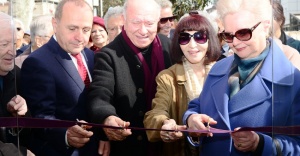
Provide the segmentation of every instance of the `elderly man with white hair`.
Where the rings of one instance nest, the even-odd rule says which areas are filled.
[[[26,102],[22,96],[18,95],[18,81],[19,73],[20,69],[14,65],[14,59],[16,55],[15,47],[16,37],[15,27],[11,24],[13,19],[8,15],[4,13],[0,12],[0,65],[0,117],[5,117],[22,116],[27,115],[27,106]],[[0,130],[0,153],[4,155],[17,155],[21,153],[24,155],[34,155],[24,147],[20,147],[18,150],[17,144],[18,146],[17,140],[20,135],[20,145],[25,145],[24,138],[21,137],[23,132],[27,132],[23,129],[21,134],[18,129],[2,128]],[[17,135],[11,135],[15,134]]]

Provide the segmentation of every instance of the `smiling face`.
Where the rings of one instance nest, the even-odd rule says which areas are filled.
[[[189,42],[189,43],[184,45],[180,45],[180,47],[184,55],[188,61],[192,64],[203,64],[205,55],[206,55],[208,48],[208,44],[209,40],[206,42],[202,44],[196,42],[193,37],[192,37]],[[190,34],[191,35],[198,31],[185,31],[185,32]]]
[[[147,2],[136,0],[132,0],[134,1],[128,1],[128,4],[126,12],[124,24],[124,28],[128,37],[135,46],[139,48],[145,48],[149,46],[152,42],[157,34],[157,26],[159,18],[159,11],[154,10],[158,10],[155,5],[157,5],[155,1],[145,1]]]
[[[158,24],[160,29],[159,29],[160,31],[158,32],[167,36],[169,35],[171,30],[174,25],[174,21],[170,22],[169,19],[167,22],[163,24],[159,22]],[[172,17],[173,16],[172,9],[170,8],[163,8],[162,7],[161,12],[160,18]]]
[[[235,37],[234,38],[232,43],[228,43],[228,44],[235,53],[242,59],[246,59],[253,58],[259,55],[265,49],[266,45],[266,37],[268,33],[267,29],[269,29],[269,25],[266,21],[262,22],[262,23],[252,31],[252,37],[250,40],[246,41],[241,41]],[[254,20],[256,19],[253,14],[247,11],[239,11],[241,12],[226,15],[224,19],[224,26],[225,32],[229,32],[233,34],[240,29],[249,28],[253,27],[258,21]]]
[[[54,18],[52,22],[56,38],[59,45],[67,52],[73,54],[77,54],[81,52],[87,44],[88,43],[92,27],[93,19],[93,14],[90,8],[86,4],[83,6],[78,6],[71,2],[67,2],[63,7],[63,10],[61,20]]]
[[[92,30],[91,33],[91,38],[93,42],[94,45],[100,48],[102,48],[108,41],[108,37],[107,33],[103,27],[97,24],[93,24]]]

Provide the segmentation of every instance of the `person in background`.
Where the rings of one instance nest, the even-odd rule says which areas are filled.
[[[95,56],[95,61],[93,82],[91,83],[88,95],[88,111],[93,123],[103,124],[110,126],[121,126],[126,129],[121,131],[116,129],[103,128],[106,135],[101,138],[110,140],[111,156],[129,155],[134,156],[138,156],[157,155],[157,149],[148,142],[145,131],[133,131],[125,128],[129,126],[138,127],[144,127],[143,122],[145,112],[151,109],[151,102],[154,97],[156,88],[155,78],[160,71],[171,66],[171,61],[169,56],[170,44],[169,39],[163,35],[157,35],[157,25],[160,15],[160,6],[153,0],[126,0],[124,6],[124,26],[122,32],[111,42],[100,50]]]
[[[217,33],[208,19],[202,15],[198,14],[191,14],[189,15],[184,15],[180,20],[174,32],[174,37],[172,41],[172,50],[170,54],[172,59],[176,64],[160,72],[156,78],[157,85],[157,89],[155,97],[152,102],[152,109],[145,114],[144,124],[146,128],[164,129],[173,130],[182,130],[186,129],[182,121],[182,117],[187,108],[188,102],[198,97],[202,90],[203,84],[210,69],[221,54],[220,51],[220,47],[217,43],[218,43]],[[198,155],[196,149],[191,149],[183,133],[179,132],[153,131],[147,131],[147,135],[150,142],[162,141],[164,142],[163,147],[163,155],[182,156]]]
[[[284,9],[283,8],[281,4],[281,2],[277,1],[273,1],[272,4],[274,21],[273,24],[273,33],[275,37],[281,40],[284,45],[287,45],[293,48],[295,48],[300,54],[300,41],[295,39],[290,36],[289,36],[283,31],[283,27],[285,23]]]
[[[117,35],[121,33],[123,25],[124,25],[123,12],[123,7],[121,6],[116,6],[114,7],[110,7],[104,16],[104,21],[105,25],[108,35],[109,42],[112,42]]]
[[[99,52],[101,48],[108,44],[108,34],[105,27],[103,19],[97,16],[96,15],[93,19],[93,26],[91,32],[90,38],[93,43],[93,46],[90,47],[91,50],[95,52]]]
[[[211,156],[220,155],[224,156],[235,155],[260,155],[264,156],[275,155],[298,155],[300,152],[300,137],[297,135],[293,135],[261,132],[257,131],[237,131],[242,127],[252,127],[279,126],[283,127],[300,125],[300,83],[298,83],[300,76],[300,71],[294,67],[284,54],[277,42],[270,38],[270,28],[272,25],[272,7],[269,0],[219,0],[217,3],[217,9],[224,27],[224,31],[220,34],[234,52],[234,55],[218,61],[212,68],[209,73],[200,96],[189,103],[188,108],[183,117],[184,124],[186,124],[189,130],[204,130],[209,132],[210,127],[218,129],[234,131],[230,133],[190,133],[190,136],[199,137],[199,142],[195,143],[188,137],[192,144],[201,146],[199,155],[204,156]]]
[[[31,30],[28,30],[24,32],[23,41],[24,44],[26,45],[30,45],[31,44],[30,31]]]
[[[89,122],[88,113],[86,110],[87,97],[86,97],[88,85],[92,80],[92,70],[94,63],[94,52],[84,47],[88,42],[92,28],[93,18],[93,12],[91,7],[86,1],[80,0],[63,0],[58,3],[52,23],[54,34],[48,42],[27,57],[23,63],[21,71],[21,85],[22,93],[27,102],[30,111],[34,118],[38,118],[52,120],[64,120],[85,122]],[[36,155],[49,156],[94,156],[98,155],[98,139],[91,130],[91,126],[85,126],[75,125],[67,128],[46,128],[34,129],[31,145],[31,149]]]
[[[172,4],[169,0],[156,0],[156,1],[161,7],[160,16],[160,20],[158,26],[158,32],[162,34],[167,36],[168,38],[172,39],[174,31],[173,26],[174,28],[174,20],[178,17],[173,15]]]
[[[22,66],[23,62],[29,55],[30,54],[48,42],[53,34],[52,19],[52,15],[42,15],[35,17],[30,24],[31,38],[31,43],[25,51],[17,57],[15,59],[15,63],[20,69]]]
[[[15,47],[16,37],[16,28],[12,24],[12,17],[2,12],[0,12],[0,68],[0,117],[17,117],[29,116],[29,113],[25,99],[19,95],[19,83],[20,69],[14,65],[14,59],[16,55]],[[28,139],[30,139],[26,137],[28,131],[25,129],[20,130],[19,128],[10,128],[0,127],[0,154],[5,156],[18,155],[26,155],[30,156],[34,155],[32,152],[26,149]],[[21,141],[18,144],[18,139]],[[19,148],[18,145],[22,145]]]
[[[23,40],[24,34],[25,29],[24,31],[24,25],[22,21],[16,18],[14,18],[14,23],[17,31],[16,32],[16,51],[17,49],[16,53],[17,52],[16,56],[20,55],[25,49],[23,48],[22,50],[21,48],[26,45],[24,44]]]
[[[221,48],[221,54],[222,54],[219,58],[218,60],[220,60],[229,56],[233,55],[234,53],[230,48],[228,44],[223,40],[219,34],[222,32],[223,32],[224,28],[220,19],[215,6],[213,6],[210,10],[209,14],[212,20],[216,23],[217,23],[217,33],[219,40]]]

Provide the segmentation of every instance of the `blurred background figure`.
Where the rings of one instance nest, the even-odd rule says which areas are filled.
[[[104,21],[105,25],[108,35],[109,42],[113,41],[116,36],[122,31],[122,26],[124,25],[124,21],[122,15],[123,17],[123,7],[121,6],[116,6],[114,7],[110,7],[104,16]]]
[[[31,43],[30,32],[30,30],[28,30],[24,32],[23,40],[23,44],[28,45]]]
[[[172,7],[173,7],[172,3],[168,0],[156,0],[156,1],[161,7],[160,20],[158,24],[158,33],[160,33],[167,36],[168,37],[172,39],[173,37],[174,29],[174,21],[176,18],[177,17],[173,15]]]
[[[16,33],[16,50],[17,54],[16,54],[17,56],[21,54],[25,49],[20,49],[24,46],[26,45],[23,43],[24,31],[24,25],[22,21],[16,18],[14,18],[14,22],[16,30],[17,30]]]
[[[209,13],[210,16],[212,21],[217,24],[216,33],[217,31],[217,36],[218,36],[221,48],[221,54],[222,54],[219,58],[218,60],[220,60],[229,56],[233,55],[234,53],[230,48],[228,44],[220,37],[219,33],[220,33],[224,31],[224,27],[222,23],[218,14],[215,6],[213,6],[208,13]]]
[[[34,51],[42,46],[49,41],[49,40],[53,34],[53,29],[51,21],[52,21],[52,15],[40,15],[33,19],[30,25],[30,29],[31,35],[30,34],[31,40],[31,44],[27,46],[27,49],[21,54],[17,57],[15,59],[15,64],[19,67],[21,68],[23,62],[28,56],[30,54]]]
[[[97,16],[96,15],[93,19],[93,24],[90,37],[90,41],[94,42],[93,43],[93,44],[90,48],[92,51],[96,52],[100,50],[103,47],[108,44],[108,35],[104,24],[104,20],[101,18]]]
[[[273,24],[273,35],[277,38],[281,40],[284,45],[288,45],[293,48],[295,48],[300,54],[300,41],[289,36],[283,31],[283,27],[285,23],[284,9],[279,1],[273,1],[272,5],[273,11],[273,15],[274,19]]]

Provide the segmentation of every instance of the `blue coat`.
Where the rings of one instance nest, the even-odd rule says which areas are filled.
[[[281,126],[300,125],[300,73],[288,60],[278,46],[274,43],[260,70],[253,79],[253,80],[230,99],[229,98],[229,88],[228,81],[229,73],[234,57],[229,57],[218,62],[214,65],[209,74],[200,97],[190,102],[187,110],[184,115],[183,120],[185,123],[190,114],[199,113],[208,115],[219,123],[211,127],[228,130],[232,130],[235,128],[248,126],[252,127],[267,126]],[[213,138],[208,137],[204,137],[202,141],[200,154],[201,156],[236,155],[251,155],[251,153],[244,153],[237,151],[233,145],[233,141],[229,134],[214,134]],[[291,136],[274,134],[274,137],[279,140],[283,155],[300,155],[300,140],[299,136]],[[275,147],[272,142],[272,134],[267,134],[261,133],[265,141],[262,155],[267,156],[276,155]]]
[[[24,62],[21,71],[21,85],[23,96],[26,100],[29,108],[34,118],[55,119],[76,121],[76,119],[89,121],[86,110],[86,91],[85,86],[69,54],[61,48],[52,36],[50,41],[30,55]],[[86,155],[87,153],[83,154],[78,154],[76,150],[75,154],[73,148],[67,148],[65,141],[66,128],[48,128],[44,129],[37,129],[34,133],[31,150],[36,154],[45,156],[48,155],[73,155]],[[94,53],[88,49],[85,48],[82,53],[87,63],[90,72],[91,74],[94,62]],[[85,150],[91,156],[93,151],[97,152],[97,147],[98,145],[93,139],[89,142],[92,146],[87,145],[80,149],[79,152]]]

